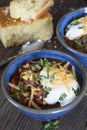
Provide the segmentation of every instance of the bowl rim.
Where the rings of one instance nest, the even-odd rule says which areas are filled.
[[[2,75],[1,80],[1,86],[3,93],[9,102],[19,109],[23,111],[25,111],[29,113],[40,115],[45,115],[56,114],[61,113],[65,111],[70,110],[74,107],[81,101],[84,96],[86,88],[86,80],[87,75],[86,75],[84,67],[83,68],[82,64],[78,63],[80,62],[78,61],[73,57],[69,55],[64,52],[57,51],[53,50],[40,50],[36,51],[30,52],[18,57],[10,62],[5,69]],[[75,99],[75,100],[68,104],[59,108],[54,108],[43,110],[38,110],[26,107],[27,106],[22,105],[10,97],[9,93],[6,91],[4,84],[4,79],[7,72],[10,67],[10,66],[14,64],[14,62],[18,61],[18,59],[25,57],[27,55],[31,55],[33,53],[38,53],[40,52],[45,52],[43,53],[47,52],[51,53],[51,52],[53,53],[65,55],[66,57],[73,60],[75,64],[79,66],[79,67],[82,72],[83,75],[84,73],[84,79],[85,79],[83,83],[83,84],[85,87],[83,87],[79,95],[78,94],[78,98]]]
[[[68,45],[65,41],[60,35],[59,30],[60,30],[59,27],[60,29],[60,24],[63,20],[64,19],[70,15],[71,14],[73,14],[79,11],[81,11],[85,12],[85,8],[86,10],[86,14],[87,12],[87,5],[86,7],[82,7],[74,10],[74,11],[69,12],[62,16],[58,22],[56,27],[56,31],[57,37],[62,46],[69,50],[70,51],[76,54],[81,55],[87,57],[87,54],[85,53],[84,53],[77,51]],[[62,39],[63,39],[63,40],[62,41]]]

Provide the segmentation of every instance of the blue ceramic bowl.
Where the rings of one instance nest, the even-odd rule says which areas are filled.
[[[78,52],[74,49],[69,46],[68,45],[65,41],[64,38],[64,34],[66,26],[74,19],[76,19],[84,16],[87,15],[87,7],[83,7],[85,8],[78,9],[74,11],[63,16],[59,21],[57,25],[57,27],[56,31],[58,39],[63,46],[67,49],[70,54],[79,60],[79,62],[80,62],[85,66],[87,66],[87,54],[79,52]]]
[[[37,51],[29,53],[26,54],[20,57],[19,57],[11,62],[6,68],[3,73],[1,80],[1,84],[3,92],[5,96],[10,102],[14,106],[22,112],[28,116],[32,118],[43,120],[43,121],[52,120],[60,117],[63,116],[73,109],[82,99],[84,96],[85,91],[86,87],[86,74],[83,67],[80,63],[70,56],[64,53],[56,51],[47,50],[43,51],[45,50],[41,51]],[[79,74],[80,78],[80,80],[81,84],[80,82],[82,88],[80,93],[76,99],[74,101],[67,105],[59,108],[55,108],[44,110],[37,110],[26,107],[17,102],[10,97],[9,92],[9,88],[8,83],[11,77],[17,68],[21,65],[26,61],[37,59],[40,58],[48,58],[57,59],[67,62],[69,61],[72,66],[73,64],[75,68]]]

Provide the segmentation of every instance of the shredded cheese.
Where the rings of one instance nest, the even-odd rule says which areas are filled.
[[[46,79],[45,86],[50,86],[51,83],[52,86],[61,87],[66,86],[66,87],[69,92],[70,88],[70,84],[72,84],[74,79],[72,75],[73,74],[70,74],[68,69],[67,69],[69,65],[69,62],[68,62],[62,67],[63,66],[59,65],[61,67],[58,68],[57,66],[53,65],[53,66],[49,68],[49,78],[54,72],[55,74],[53,79],[50,83],[48,79],[47,81]],[[46,71],[45,72],[47,71],[45,66],[42,71]],[[41,82],[44,82],[45,77],[43,77]],[[73,69],[75,75],[75,71],[73,67]]]
[[[17,89],[15,90],[20,91],[20,88],[14,84],[9,82],[10,83],[8,83],[12,90],[13,89]]]

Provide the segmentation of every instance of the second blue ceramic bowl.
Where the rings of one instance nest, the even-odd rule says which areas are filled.
[[[76,60],[70,56],[64,53],[56,51],[46,50],[44,51],[37,51],[30,53],[28,53],[20,57],[19,57],[11,62],[6,68],[4,71],[4,72],[1,79],[1,84],[3,92],[5,96],[10,102],[13,106],[15,106],[18,110],[22,112],[28,116],[32,118],[43,120],[47,121],[55,119],[59,117],[63,116],[69,112],[81,101],[84,96],[85,91],[87,83],[86,82],[86,74],[82,65]],[[45,110],[38,110],[29,108],[24,106],[12,99],[10,95],[9,94],[9,88],[10,90],[8,83],[11,77],[16,70],[20,66],[25,62],[31,60],[38,59],[40,58],[51,58],[57,60],[61,60],[67,62],[69,61],[71,65],[73,65],[78,73],[79,73],[80,79],[81,91],[77,98],[72,102],[67,105],[64,106],[59,108],[52,108]]]
[[[67,50],[70,54],[79,60],[79,62],[80,62],[85,66],[87,67],[87,54],[79,52],[78,52],[74,49],[69,46],[65,41],[64,38],[64,34],[66,26],[74,19],[78,19],[79,18],[87,15],[87,7],[83,7],[85,8],[81,8],[74,11],[63,16],[60,20],[57,25],[57,27],[56,31],[58,39],[60,42]]]

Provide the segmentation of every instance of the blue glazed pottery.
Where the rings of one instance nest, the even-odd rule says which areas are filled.
[[[56,31],[58,39],[60,42],[67,50],[71,55],[78,59],[80,63],[82,63],[86,68],[87,66],[87,54],[79,52],[72,48],[65,42],[64,38],[64,34],[66,26],[72,21],[72,20],[77,19],[79,18],[87,15],[87,7],[83,7],[85,8],[81,8],[74,11],[63,16],[59,21],[57,25],[57,27]]]
[[[4,71],[2,76],[1,81],[2,90],[5,96],[11,104],[26,115],[32,118],[38,119],[44,121],[49,121],[55,119],[56,119],[63,116],[69,112],[81,101],[84,96],[85,91],[87,83],[86,85],[86,74],[82,65],[76,60],[72,57],[64,53],[56,51],[47,50],[39,51],[41,50],[29,53],[26,54],[21,56],[14,60],[10,63],[9,64]],[[31,60],[37,59],[39,58],[49,58],[65,61],[65,62],[69,61],[71,65],[73,65],[78,73],[79,73],[81,85],[81,91],[77,98],[73,101],[67,105],[64,106],[59,108],[52,108],[45,110],[38,110],[29,108],[24,106],[17,102],[13,99],[10,97],[9,92],[9,87],[8,83],[11,77],[17,68],[25,62]]]

